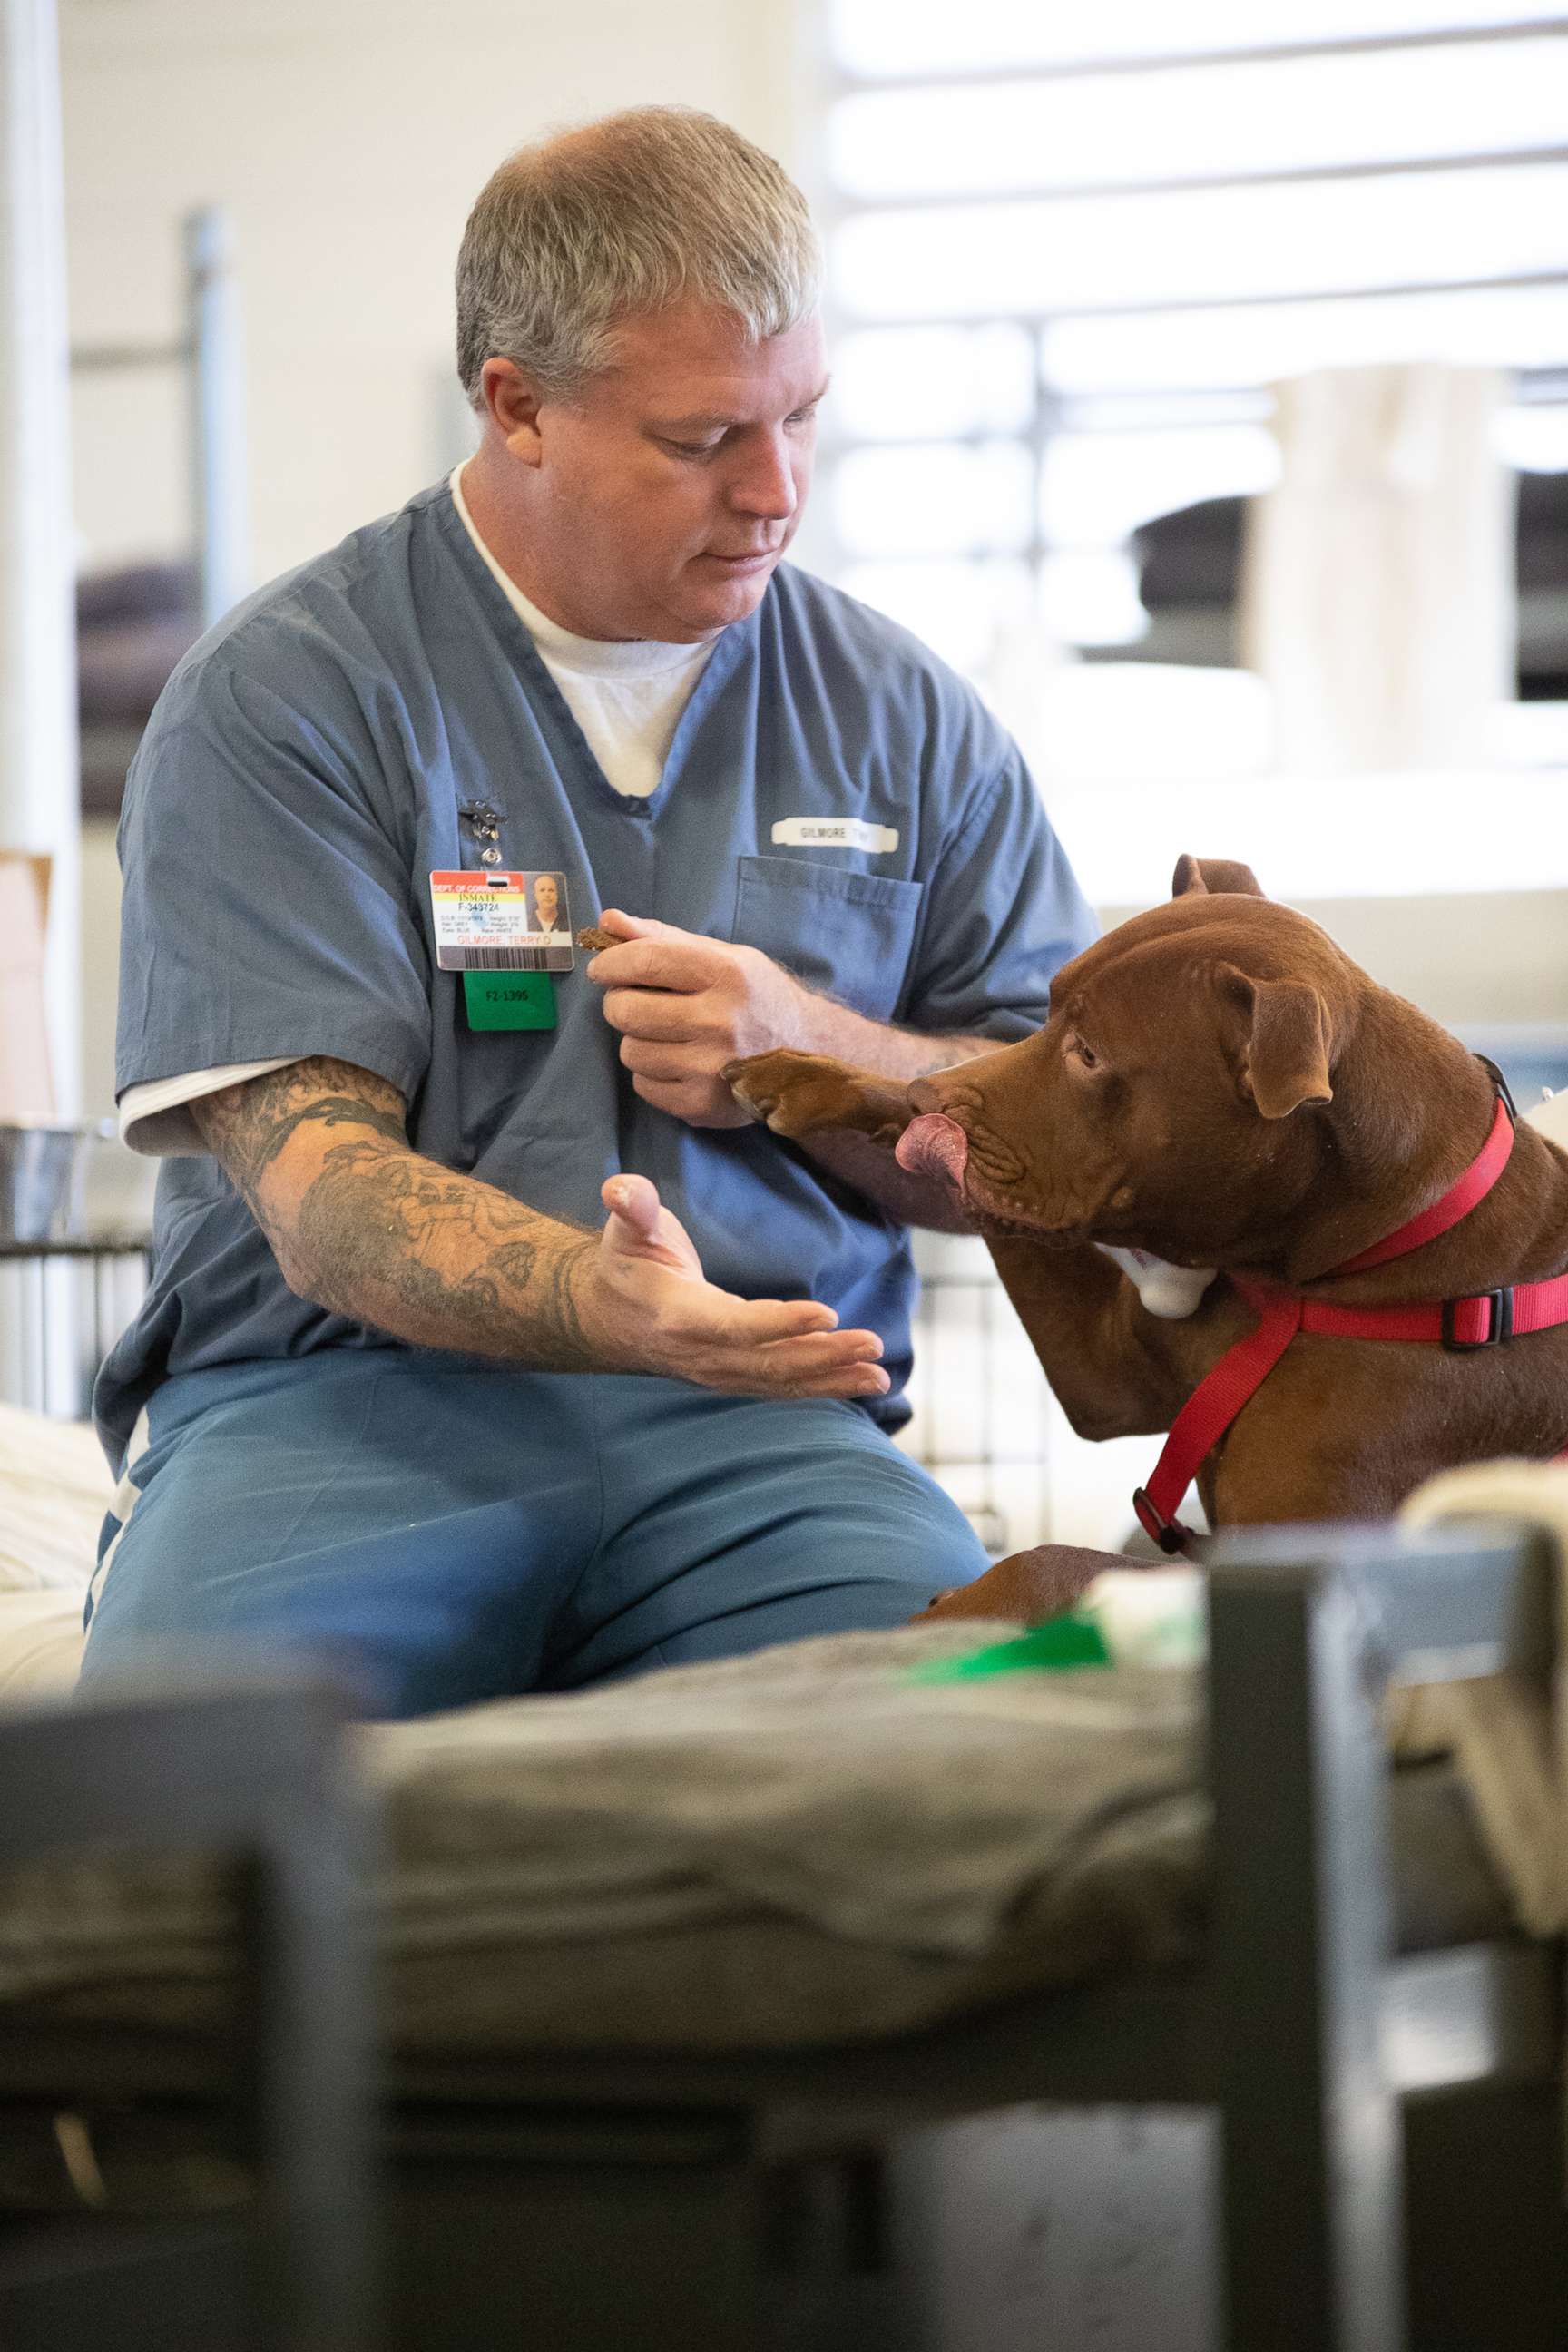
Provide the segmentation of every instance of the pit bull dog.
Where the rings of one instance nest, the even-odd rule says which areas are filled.
[[[1264,897],[1247,866],[1183,857],[1170,903],[1122,924],[1056,975],[1047,1025],[1027,1040],[902,1087],[838,1064],[780,1051],[731,1066],[736,1097],[787,1139],[848,1129],[949,1188],[979,1234],[1072,1426],[1086,1438],[1173,1433],[1138,1514],[1167,1550],[1184,1547],[1176,1507],[1194,1472],[1211,1526],[1384,1516],[1435,1470],[1503,1454],[1547,1457],[1568,1447],[1568,1154],[1513,1116],[1500,1078],[1433,1020],[1371,981],[1316,924]],[[1105,1559],[1051,1546],[1008,1560],[939,1605],[963,1613],[1037,1617],[1068,1599]],[[1162,1320],[1100,1244],[1142,1250],[1179,1266],[1221,1269],[1194,1313]]]

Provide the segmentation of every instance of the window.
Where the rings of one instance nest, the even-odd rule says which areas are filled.
[[[1506,0],[1122,0],[1083,13],[1010,0],[829,0],[831,83],[824,132],[837,376],[824,458],[822,559],[847,587],[903,620],[983,686],[1036,759],[1094,896],[1115,901],[1143,896],[1135,803],[1105,786],[1237,791],[1268,772],[1270,714],[1262,683],[1236,667],[1233,627],[1219,605],[1152,617],[1140,590],[1147,553],[1133,535],[1178,512],[1207,518],[1205,561],[1235,572],[1235,502],[1268,488],[1278,469],[1268,385],[1310,369],[1427,358],[1516,371],[1519,400],[1503,420],[1503,456],[1534,474],[1568,471],[1568,22]],[[1524,769],[1568,761],[1566,688],[1546,683],[1543,700],[1499,712],[1498,762]],[[1568,885],[1568,839],[1536,846],[1535,884]],[[1496,876],[1474,867],[1447,887],[1511,887],[1517,851],[1503,845]],[[1383,873],[1372,853],[1363,887],[1444,887]]]

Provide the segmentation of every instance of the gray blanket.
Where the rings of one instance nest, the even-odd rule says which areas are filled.
[[[922,1683],[911,1670],[1011,1630],[951,1623],[820,1640],[566,1696],[510,1701],[357,1735],[359,1759],[384,1818],[385,1860],[374,1895],[388,2036],[401,2049],[456,2053],[562,2046],[763,2047],[886,2034],[1023,1987],[1065,1986],[1112,1969],[1177,1966],[1195,1949],[1202,1907],[1199,1690],[1188,1674],[1121,1669]],[[44,2015],[203,2028],[221,2011],[228,1982],[226,1919],[214,1872],[184,1864],[28,1872],[0,1891],[0,2000]]]
[[[372,1890],[386,2041],[405,2054],[494,2057],[543,2048],[737,2049],[805,2045],[891,2035],[1016,1991],[1183,1966],[1201,1948],[1206,1878],[1201,1679],[1184,1671],[1115,1669],[921,1682],[917,1670],[1018,1630],[952,1622],[799,1643],[721,1664],[668,1671],[581,1696],[510,1701],[355,1735],[357,1763],[384,1822],[384,1861]],[[0,1885],[0,2003],[10,2016],[205,2031],[223,2016],[232,1990],[230,1921],[214,1869],[174,1863],[28,1871]],[[1502,1933],[1509,1920],[1454,1772],[1443,1766],[1395,1775],[1395,1897],[1405,1949]]]

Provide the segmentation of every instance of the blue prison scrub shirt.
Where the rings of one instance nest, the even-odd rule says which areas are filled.
[[[502,866],[564,873],[574,928],[610,906],[761,950],[814,987],[877,1021],[1014,1041],[1045,1021],[1052,973],[1092,939],[1094,924],[1016,748],[969,687],[900,627],[805,572],[781,565],[754,615],[724,630],[680,719],[657,791],[646,800],[613,789],[442,483],[245,601],[182,660],[160,699],[131,771],[119,838],[124,878],[119,1088],[218,1066],[321,1055],[363,1066],[401,1090],[414,1148],[544,1213],[598,1228],[601,1182],[619,1170],[646,1173],[689,1231],[710,1280],[746,1297],[816,1298],[883,1339],[893,1389],[870,1410],[890,1430],[903,1422],[914,1277],[905,1230],[761,1127],[697,1131],[639,1099],[583,963],[558,979],[555,1030],[469,1032],[459,975],[437,970],[429,873],[481,865],[459,803],[499,804]],[[141,1405],[163,1379],[214,1366],[404,1344],[292,1295],[245,1202],[210,1156],[179,1156],[160,1171],[151,1293],[101,1371],[95,1405],[110,1457],[120,1465]],[[878,851],[775,842],[774,825],[793,818],[855,819],[896,832],[897,847]]]

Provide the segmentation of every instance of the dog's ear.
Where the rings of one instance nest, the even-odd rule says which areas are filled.
[[[1187,895],[1215,894],[1246,895],[1261,898],[1266,895],[1249,867],[1238,862],[1211,859],[1199,860],[1184,853],[1177,861],[1173,882],[1173,897],[1178,898]]]
[[[1334,1095],[1330,1075],[1331,1034],[1329,1010],[1319,992],[1306,981],[1253,979],[1231,965],[1221,965],[1217,976],[1223,991],[1242,1012],[1247,1024],[1240,1070],[1241,1080],[1264,1118],[1284,1118],[1305,1104],[1327,1104]]]

